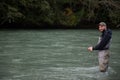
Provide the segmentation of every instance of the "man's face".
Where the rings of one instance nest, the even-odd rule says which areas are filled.
[[[102,32],[106,29],[106,26],[99,25],[99,31]]]

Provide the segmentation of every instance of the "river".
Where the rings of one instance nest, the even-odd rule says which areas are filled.
[[[66,30],[62,30],[58,29],[60,30],[0,30],[0,80],[119,80],[120,78],[120,53],[119,55],[120,49],[120,36],[119,38],[120,31],[118,30],[113,30],[113,35],[111,49],[110,47],[111,54],[109,67],[107,72],[103,73],[99,72],[98,64],[97,51],[89,52],[87,49],[89,46],[94,45],[97,43],[98,37],[101,33],[97,30]]]

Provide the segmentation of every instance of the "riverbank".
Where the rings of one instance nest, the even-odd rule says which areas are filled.
[[[49,25],[47,24],[41,25],[27,24],[26,25],[20,24],[8,24],[2,25],[1,24],[0,29],[97,29],[98,28],[98,24],[93,24],[87,23],[89,24],[85,23],[87,24],[80,24],[76,26],[70,26],[56,25]],[[112,29],[120,29],[120,26],[116,26],[115,28],[115,25],[109,24],[108,23],[108,27]]]

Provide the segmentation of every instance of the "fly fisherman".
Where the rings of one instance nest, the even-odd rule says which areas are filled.
[[[88,47],[88,49],[89,51],[98,50],[98,54],[99,68],[101,72],[106,72],[108,68],[109,58],[110,57],[109,50],[112,36],[112,31],[109,29],[107,29],[107,26],[105,22],[100,22],[99,25],[99,31],[102,33],[100,37],[99,36],[98,44],[97,45],[93,47],[93,46]]]

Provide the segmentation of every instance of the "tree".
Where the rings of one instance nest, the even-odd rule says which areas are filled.
[[[119,16],[120,10],[120,2],[117,0],[0,0],[0,25],[3,25],[8,23],[11,24],[34,25],[41,26],[45,24],[54,26],[55,25],[71,26],[72,27],[80,24],[83,22],[89,23],[93,23],[93,24],[97,23],[101,21],[105,21],[105,22],[113,24],[117,26],[118,25],[120,25],[120,14]]]

